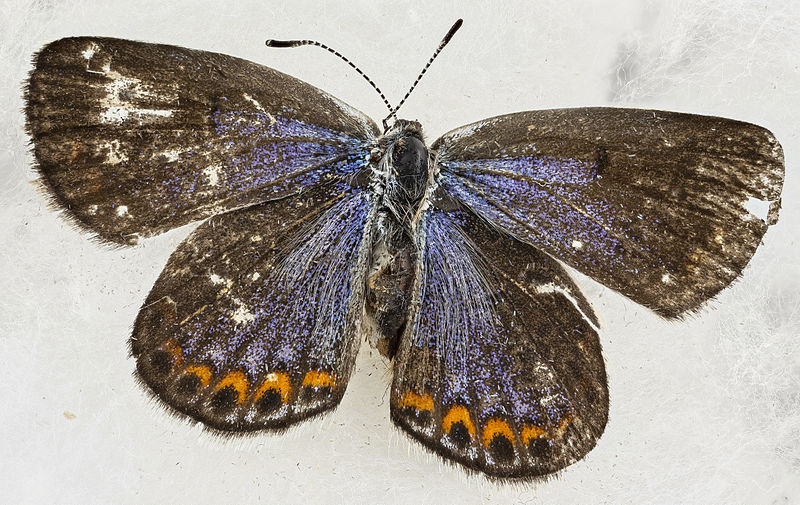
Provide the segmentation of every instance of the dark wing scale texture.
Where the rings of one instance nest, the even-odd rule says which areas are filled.
[[[432,148],[438,155],[440,185],[480,216],[519,239],[542,250],[617,291],[669,318],[693,310],[733,281],[751,258],[769,224],[776,222],[784,171],[782,148],[769,131],[754,125],[722,118],[640,109],[587,108],[524,112],[492,118],[454,130],[436,141]],[[755,216],[747,209],[759,201],[771,205],[767,218]]]
[[[359,345],[358,330],[364,302],[364,290],[374,206],[368,193],[342,183],[316,187],[290,199],[263,203],[210,218],[193,232],[172,255],[140,311],[130,342],[140,378],[164,401],[178,411],[221,431],[241,431],[281,428],[339,405],[350,375]]]
[[[391,416],[395,423],[430,449],[447,459],[498,478],[531,478],[556,471],[583,457],[595,444],[606,424],[608,401],[605,371],[592,310],[559,263],[532,247],[495,231],[468,211],[445,212],[431,208],[419,224],[417,240],[424,254],[418,266],[412,313],[395,360],[391,399]]]
[[[41,178],[59,205],[82,226],[106,241],[124,244],[236,208],[296,193],[300,188],[350,175],[366,166],[369,144],[379,132],[372,120],[315,87],[264,66],[226,55],[177,47],[98,37],[65,38],[47,45],[36,57],[27,88],[27,125]]]

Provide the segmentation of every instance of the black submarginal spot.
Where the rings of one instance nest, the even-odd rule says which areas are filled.
[[[301,400],[308,402],[318,401],[327,398],[331,396],[332,389],[328,386],[320,387],[316,387],[306,386],[302,388],[300,396]]]
[[[488,446],[488,449],[494,459],[501,463],[505,463],[511,461],[514,455],[514,450],[513,443],[506,437],[500,434],[496,434],[492,439]]]
[[[452,424],[448,433],[448,435],[452,442],[460,449],[464,449],[467,445],[471,439],[469,431],[465,425],[461,420]]]
[[[176,384],[176,395],[180,397],[187,398],[196,395],[200,388],[201,384],[201,379],[196,375],[190,372],[179,379]]]
[[[161,350],[153,351],[149,356],[149,361],[150,369],[158,376],[162,377],[168,375],[172,368],[173,361],[172,356],[169,352]]]
[[[421,425],[424,426],[430,425],[432,421],[432,413],[428,410],[417,410],[416,413],[417,422]]]
[[[422,409],[418,409],[412,406],[407,406],[402,409],[402,415],[407,418],[414,420],[416,424],[423,426],[428,426],[432,421],[432,413],[428,410]]]
[[[232,386],[227,386],[215,392],[210,401],[210,408],[219,413],[227,413],[235,407],[239,394]]]
[[[546,438],[541,437],[530,439],[528,443],[528,449],[531,455],[537,458],[547,459],[551,455],[552,451],[552,442]]]
[[[415,407],[411,406],[406,406],[402,408],[401,412],[404,418],[405,417],[410,418],[414,418],[417,414],[417,410]]]
[[[260,414],[270,414],[279,408],[282,403],[281,393],[272,389],[268,389],[256,403],[256,408]]]

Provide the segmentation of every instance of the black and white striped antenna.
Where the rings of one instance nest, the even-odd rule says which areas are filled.
[[[384,129],[388,129],[388,122],[391,118],[395,117],[397,112],[404,103],[438,55],[449,42],[461,26],[464,21],[459,18],[453,25],[442,40],[425,66],[398,105],[393,107],[378,86],[358,67],[343,55],[334,49],[320,42],[313,40],[280,40],[270,39],[265,42],[268,47],[284,48],[311,45],[319,47],[333,54],[343,60],[368,82],[379,95],[389,110],[389,115],[384,118],[382,122]]]

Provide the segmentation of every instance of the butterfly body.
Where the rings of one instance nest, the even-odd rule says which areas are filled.
[[[230,434],[285,428],[336,408],[344,394],[363,337],[392,359],[391,418],[399,428],[447,460],[495,478],[534,478],[555,472],[584,457],[597,443],[608,417],[608,390],[595,313],[561,262],[665,316],[674,317],[696,309],[738,277],[777,215],[784,170],[782,149],[770,132],[758,126],[728,119],[642,109],[588,108],[520,112],[483,120],[447,133],[427,147],[418,122],[399,120],[382,132],[371,119],[319,89],[267,67],[225,55],[176,47],[97,37],[75,37],[52,42],[37,55],[26,91],[27,123],[41,181],[57,207],[104,242],[123,246],[191,222],[200,223],[173,253],[140,310],[130,339],[138,378],[164,405],[217,431]],[[769,205],[765,216],[747,207],[753,199]]]
[[[367,314],[375,324],[368,324],[367,333],[375,333],[370,340],[374,346],[387,358],[393,357],[408,315],[409,304],[413,297],[412,288],[419,255],[414,241],[415,219],[424,201],[431,181],[428,168],[429,153],[423,139],[421,125],[415,121],[399,120],[377,141],[374,158],[377,162],[371,166],[372,180],[376,193],[382,195],[375,225],[371,272],[368,278],[366,301]]]

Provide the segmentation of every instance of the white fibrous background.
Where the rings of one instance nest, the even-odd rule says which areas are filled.
[[[9,0],[0,5],[0,381],[0,500],[9,503],[461,503],[516,503],[523,504],[630,503],[771,504],[800,503],[800,263],[798,259],[800,146],[800,6],[797,2],[687,0],[671,2],[624,0],[606,2],[553,0],[500,2],[263,1],[221,2],[131,0],[102,2]],[[731,117],[768,127],[784,147],[787,173],[781,215],[739,280],[699,312],[671,323],[581,275],[575,276],[600,317],[611,398],[609,424],[590,455],[546,482],[510,485],[494,483],[441,462],[393,427],[389,419],[389,367],[376,352],[364,347],[341,408],[325,418],[302,425],[282,435],[261,434],[240,440],[222,440],[187,422],[168,415],[133,379],[127,339],[139,308],[168,257],[192,227],[175,230],[131,248],[100,247],[58,215],[36,189],[24,124],[22,89],[33,53],[46,43],[65,36],[99,35],[173,44],[231,54],[273,67],[324,89],[378,120],[386,114],[379,97],[348,66],[318,48],[272,49],[263,46],[266,38],[315,38],[340,50],[367,73],[396,104],[449,27],[460,16],[465,24],[406,103],[400,116],[421,121],[430,140],[455,127],[494,115],[523,110],[594,105],[644,107]]]

